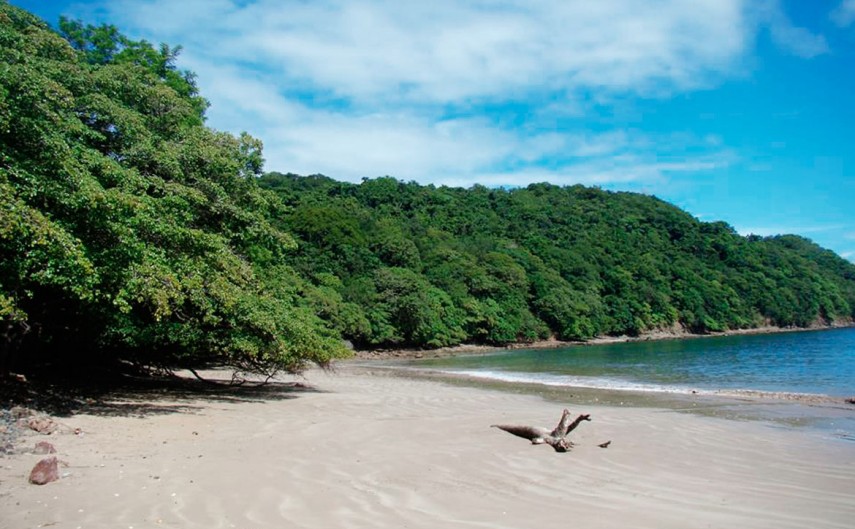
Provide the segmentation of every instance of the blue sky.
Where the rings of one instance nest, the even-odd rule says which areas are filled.
[[[855,262],[855,0],[540,0],[375,1],[361,0],[153,0],[43,1],[11,0],[55,25],[60,13],[91,23],[111,22],[130,37],[185,46],[178,65],[196,72],[203,95],[211,101],[207,124],[234,133],[247,131],[265,142],[266,169],[305,174],[322,173],[345,181],[389,174],[403,180],[468,187],[473,184],[513,186],[545,181],[561,185],[578,183],[656,195],[705,220],[725,220],[743,234],[798,233]]]

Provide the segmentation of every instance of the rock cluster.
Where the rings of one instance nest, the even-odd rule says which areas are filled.
[[[43,456],[57,453],[57,449],[52,443],[45,441],[37,441],[30,451],[22,451],[19,447],[16,451],[16,445],[20,437],[34,432],[43,435],[50,435],[66,430],[80,436],[83,432],[79,429],[72,429],[47,416],[37,415],[30,409],[20,406],[16,406],[8,409],[0,410],[0,455],[10,455],[18,453],[29,453]],[[42,485],[58,480],[61,476],[59,466],[68,464],[59,460],[55,456],[50,456],[42,459],[35,464],[30,473],[28,480],[31,484]]]

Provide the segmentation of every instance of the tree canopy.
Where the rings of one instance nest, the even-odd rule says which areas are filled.
[[[855,265],[799,236],[742,237],[724,222],[705,223],[656,197],[577,186],[565,187],[537,183],[521,189],[455,188],[423,186],[386,177],[349,185],[323,176],[268,173],[261,178],[261,185],[278,193],[290,208],[279,222],[298,239],[293,266],[312,284],[308,296],[337,330],[361,347],[395,346],[434,347],[469,341],[500,344],[554,337],[567,340],[584,340],[603,335],[633,335],[678,327],[697,334],[770,325],[803,327],[851,322],[855,312]]]
[[[298,290],[299,279],[286,260],[296,246],[292,237],[273,223],[287,213],[282,201],[256,184],[261,165],[261,143],[245,134],[235,137],[203,126],[206,103],[198,94],[192,74],[176,70],[174,59],[179,49],[128,40],[112,26],[93,27],[62,19],[59,35],[35,17],[4,2],[0,4],[0,274],[0,316],[4,326],[3,367],[22,364],[123,360],[150,366],[196,366],[212,361],[251,371],[299,370],[308,362],[324,363],[345,352],[335,331],[315,315]]]

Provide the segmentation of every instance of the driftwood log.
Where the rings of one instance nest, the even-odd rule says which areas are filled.
[[[570,413],[568,409],[564,409],[560,420],[557,426],[551,430],[542,427],[511,425],[493,425],[490,427],[495,427],[517,436],[530,440],[532,444],[548,444],[557,452],[567,452],[574,444],[565,438],[572,431],[583,421],[590,421],[590,415],[586,414],[581,414],[573,421],[569,422]]]

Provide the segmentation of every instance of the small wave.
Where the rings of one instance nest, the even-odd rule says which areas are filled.
[[[704,393],[711,394],[715,392],[698,390],[686,387],[638,383],[619,379],[592,377],[585,377],[539,373],[538,374],[481,370],[435,370],[436,373],[504,382],[524,384],[536,384],[554,387],[570,387],[624,391],[648,392],[680,394],[695,394]]]
[[[806,404],[829,404],[855,410],[855,405],[849,398],[824,394],[759,389],[729,388],[722,387],[714,388],[706,388],[695,386],[670,385],[638,382],[619,378],[591,377],[550,373],[530,373],[524,372],[478,369],[429,368],[389,364],[385,365],[371,364],[372,369],[380,368],[417,373],[431,373],[439,375],[461,377],[482,380],[489,380],[514,384],[539,385],[553,387],[580,388],[619,391],[668,394],[677,395],[705,395],[739,399],[788,401]]]
[[[806,404],[846,404],[845,399],[821,394],[743,389],[702,389],[684,386],[642,383],[616,378],[587,377],[546,373],[528,373],[487,370],[439,369],[430,371],[440,374],[519,384],[528,384],[555,387],[579,388],[687,395],[712,395],[722,397],[781,400],[798,402]]]

